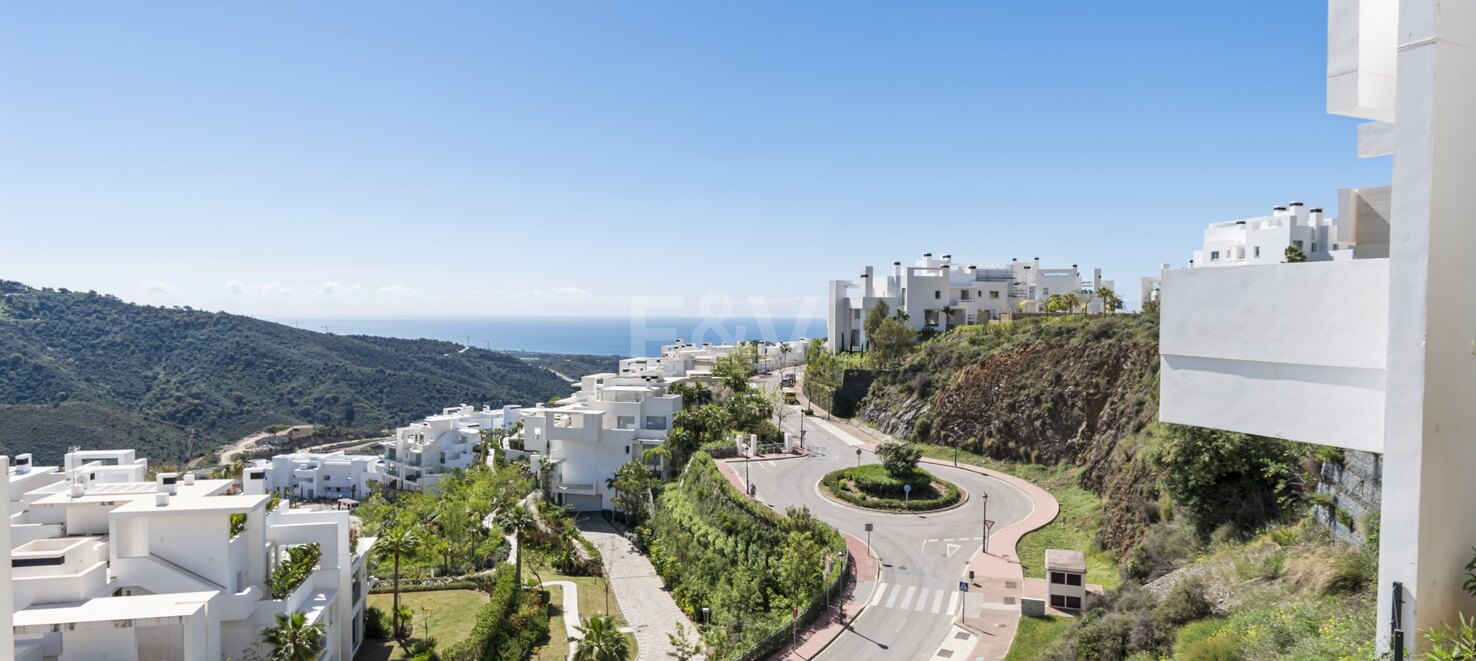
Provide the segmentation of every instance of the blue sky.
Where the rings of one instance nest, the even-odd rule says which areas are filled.
[[[775,314],[808,313],[830,279],[854,277],[861,265],[908,261],[928,250],[983,264],[1038,256],[1051,265],[1101,266],[1131,300],[1139,277],[1187,261],[1207,222],[1259,215],[1292,199],[1333,209],[1337,187],[1387,184],[1389,161],[1355,158],[1355,121],[1324,114],[1326,3],[1274,1],[1207,3],[1181,1],[1128,3],[588,2],[5,3],[0,15],[0,278],[115,294],[125,299],[270,316],[626,315],[636,309],[671,314],[760,297]]]

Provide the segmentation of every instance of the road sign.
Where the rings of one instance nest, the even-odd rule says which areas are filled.
[[[959,583],[959,591],[967,593],[969,590],[969,585],[967,581],[962,581],[962,579]]]
[[[866,523],[865,526],[865,531],[868,532],[872,532],[873,530],[873,523]]]
[[[986,519],[985,524],[986,528],[991,529],[995,523],[995,521]]]
[[[904,484],[903,491],[909,494],[913,487],[909,484]]]

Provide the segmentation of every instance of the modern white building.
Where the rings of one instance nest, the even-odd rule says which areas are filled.
[[[1360,156],[1393,156],[1387,215],[1387,240],[1379,240],[1381,206],[1374,194],[1360,195],[1340,211],[1370,214],[1367,230],[1356,228],[1354,259],[1294,264],[1275,263],[1234,269],[1178,269],[1163,274],[1161,416],[1163,420],[1383,453],[1377,635],[1382,649],[1423,646],[1419,632],[1455,622],[1458,613],[1476,613],[1476,600],[1461,589],[1476,537],[1476,519],[1468,509],[1476,494],[1476,297],[1470,293],[1470,255],[1476,236],[1470,210],[1476,207],[1476,94],[1476,14],[1468,4],[1425,0],[1330,0],[1327,99],[1329,112],[1370,120],[1358,127],[1357,148]]]
[[[743,346],[734,344],[689,343],[679,339],[674,344],[662,345],[660,356],[624,358],[619,361],[618,374],[624,376],[658,374],[674,380],[685,378],[698,379],[711,376],[711,371],[716,362]],[[758,342],[749,344],[754,348],[760,363],[758,367],[766,369],[803,364],[808,347],[808,339],[802,338],[786,342]]]
[[[659,459],[645,460],[645,451],[664,445],[675,415],[682,407],[681,397],[667,390],[672,377],[658,373],[635,375],[603,373],[582,377],[579,391],[550,405],[521,409],[523,428],[503,443],[512,458],[528,457],[535,469],[545,461],[553,463],[552,491],[556,502],[587,511],[612,508],[612,491],[606,484],[620,466],[634,459],[646,461],[654,470],[662,467]]]
[[[349,455],[340,451],[329,453],[300,452],[276,455],[269,460],[265,459],[256,460],[252,466],[265,472],[267,491],[287,494],[298,500],[360,499],[371,493],[372,485],[381,481],[387,464],[381,456]]]
[[[1308,208],[1300,201],[1276,207],[1269,216],[1214,223],[1206,228],[1202,248],[1194,253],[1190,266],[1198,268],[1284,263],[1286,251],[1293,246],[1302,251],[1307,261],[1339,261],[1362,257],[1387,256],[1387,246],[1390,187],[1385,187],[1358,189],[1346,188],[1339,191],[1340,215],[1336,218],[1327,218],[1321,208]],[[1379,246],[1382,250],[1376,253],[1360,252],[1356,248],[1361,239],[1368,247]]]
[[[229,480],[198,480],[191,474],[162,473],[147,481],[147,463],[129,451],[69,452],[63,469],[0,462],[5,473],[0,500],[9,503],[8,524],[0,538],[12,558],[5,566],[7,591],[0,604],[6,638],[0,639],[19,661],[65,661],[179,659],[188,661],[239,658],[250,648],[271,652],[261,637],[278,614],[301,613],[326,631],[323,659],[349,661],[362,641],[367,557],[373,539],[353,539],[348,512],[297,510],[283,504],[269,511],[262,470],[246,469],[242,494],[231,495],[236,483]],[[273,596],[264,583],[289,547],[316,543],[322,552],[320,562],[289,594]]]
[[[385,466],[381,480],[387,488],[418,491],[433,485],[446,473],[469,468],[475,460],[475,450],[482,438],[482,432],[497,429],[508,431],[514,428],[519,418],[519,406],[506,406],[495,409],[463,405],[443,409],[441,413],[396,430],[394,438],[383,442]]]
[[[1101,279],[1101,269],[1095,269],[1090,279],[1084,281],[1076,265],[1066,268],[1042,268],[1039,258],[1026,262],[992,265],[954,264],[951,254],[936,258],[927,252],[910,268],[894,261],[890,274],[880,274],[871,266],[864,267],[857,281],[838,280],[829,282],[827,316],[828,328],[827,347],[837,351],[859,350],[866,346],[864,323],[867,313],[879,303],[885,303],[892,314],[903,313],[908,326],[916,330],[944,331],[959,325],[984,323],[1017,312],[1042,312],[1047,299],[1056,294],[1077,293],[1088,312],[1102,312],[1104,303],[1095,293],[1102,288],[1115,289],[1114,281]]]

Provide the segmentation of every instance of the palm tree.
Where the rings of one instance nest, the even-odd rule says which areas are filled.
[[[324,647],[325,630],[321,624],[308,625],[306,616],[300,612],[276,615],[276,625],[263,631],[264,640],[274,646],[270,658],[274,661],[312,661],[321,653]]]
[[[575,628],[583,635],[582,640],[578,640],[576,650],[573,656],[574,661],[625,661],[630,655],[629,642],[619,630],[613,618],[609,616],[596,616],[584,619],[583,625]],[[571,642],[578,639],[570,638]]]
[[[787,365],[788,359],[788,355],[791,353],[792,349],[791,345],[787,342],[780,344],[778,348],[781,358],[781,368],[785,365]]]
[[[956,310],[950,305],[946,305],[941,308],[943,331],[947,331],[951,324],[951,316]]]
[[[1104,286],[1097,289],[1095,293],[1097,297],[1101,299],[1103,304],[1103,311],[1107,314],[1112,314],[1123,307],[1123,303],[1113,289]]]
[[[402,557],[413,556],[421,546],[421,541],[412,531],[402,528],[397,528],[382,535],[376,542],[373,549],[381,558],[392,557],[394,564],[393,587],[393,601],[392,612],[396,615],[393,630],[398,637],[400,629],[400,624],[398,615],[400,611],[400,563]]]
[[[1081,296],[1075,292],[1068,292],[1060,295],[1063,305],[1068,313],[1074,313],[1077,308],[1081,306]]]
[[[505,531],[510,532],[514,535],[515,557],[515,583],[521,587],[521,570],[523,554],[522,543],[523,534],[534,526],[534,521],[530,512],[520,505],[512,508],[500,514],[496,520],[497,525]]]
[[[905,322],[910,320],[910,316],[905,309],[899,308],[894,312],[894,318],[899,321]]]

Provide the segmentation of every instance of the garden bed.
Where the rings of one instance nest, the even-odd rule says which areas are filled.
[[[899,477],[888,473],[882,465],[872,464],[831,472],[820,481],[823,492],[828,496],[859,507],[888,511],[926,512],[952,508],[963,501],[963,492],[955,485],[920,468],[915,468]],[[911,485],[912,491],[907,495],[903,485]]]

